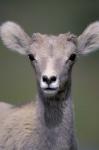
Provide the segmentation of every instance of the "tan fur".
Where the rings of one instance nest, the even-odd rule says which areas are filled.
[[[34,107],[32,103],[25,106],[20,107],[22,108],[15,108],[9,111],[7,115],[6,113],[6,119],[2,121],[3,125],[1,124],[1,120],[0,122],[1,126],[0,124],[0,145],[5,145],[5,141],[6,143],[6,145],[5,150],[12,150],[11,145],[12,143],[12,147],[14,147],[13,143],[14,144],[17,145],[18,143],[18,148],[16,148],[21,150],[21,147],[19,146],[22,146],[22,142],[25,142],[22,140],[25,140],[29,138],[29,137],[32,136],[33,129],[34,131],[36,127],[37,128],[38,125],[36,120],[36,116],[35,105]],[[13,136],[11,138],[9,135],[9,133],[10,131]],[[19,134],[18,135],[18,136],[15,135]],[[16,139],[13,138],[17,137],[16,138]],[[15,144],[14,142],[15,140]],[[21,144],[19,144],[20,142]]]
[[[11,22],[7,22],[2,24],[0,28],[0,35],[3,42],[7,47],[20,53],[29,56],[31,63],[35,69],[37,82],[38,94],[35,104],[31,103],[21,107],[14,107],[11,105],[3,103],[0,104],[0,150],[77,150],[77,144],[75,136],[74,126],[73,109],[71,95],[71,77],[72,67],[75,62],[75,53],[78,57],[79,54],[85,54],[95,50],[95,49],[99,48],[99,22],[92,23],[78,38],[74,35],[69,33],[61,34],[57,36],[43,34],[37,33],[33,34],[32,38],[29,37],[20,26],[15,23]],[[58,85],[56,91],[53,95],[46,95],[43,88],[41,86],[41,81],[43,74],[47,74],[48,77],[52,77],[52,75],[57,77],[58,81],[56,85]]]
[[[52,51],[53,51],[53,55],[54,57],[58,57],[62,56],[63,59],[63,55],[65,57],[69,57],[70,54],[75,51],[75,47],[76,48],[74,43],[71,41],[69,40],[68,42],[68,37],[71,35],[65,34],[61,34],[57,36],[52,36],[51,34],[51,36],[38,34],[36,35],[35,33],[36,39],[35,41],[35,37],[33,37],[33,41],[34,41],[31,46],[31,54],[32,52],[35,56],[37,52],[38,56],[39,55],[38,57],[48,57],[51,52]],[[42,40],[42,41],[40,44],[38,38],[41,38]]]
[[[2,102],[0,102],[0,122],[6,118],[4,117],[7,117],[8,113],[9,115],[12,110],[13,106],[9,104]]]

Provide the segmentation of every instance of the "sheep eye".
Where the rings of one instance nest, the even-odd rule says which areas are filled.
[[[76,54],[74,53],[70,55],[69,60],[74,61],[75,61],[76,58]]]
[[[34,61],[35,59],[33,54],[29,54],[28,56],[30,60],[30,61]]]

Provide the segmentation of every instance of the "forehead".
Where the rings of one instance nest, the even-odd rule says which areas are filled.
[[[36,33],[33,35],[33,39],[32,42],[33,40],[31,47],[31,53],[40,57],[66,57],[66,56],[68,57],[71,53],[75,52],[76,54],[76,37],[73,35],[69,33],[65,34],[61,34],[57,36],[50,35],[46,35],[38,33]]]

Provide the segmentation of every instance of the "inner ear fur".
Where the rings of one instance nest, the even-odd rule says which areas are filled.
[[[13,22],[9,21],[4,23],[0,26],[0,35],[3,42],[6,47],[14,51],[16,51],[22,54],[26,54],[25,55],[28,53],[31,41],[31,39],[25,31],[17,24]]]
[[[84,31],[78,38],[78,44],[77,47],[78,45],[78,50],[80,54],[86,54],[94,51],[98,49],[99,47],[99,21],[98,21],[96,22],[95,22],[89,25]]]

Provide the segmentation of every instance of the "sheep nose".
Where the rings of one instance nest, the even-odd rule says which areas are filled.
[[[52,83],[57,81],[57,77],[55,76],[48,77],[45,75],[42,76],[42,81],[49,85]]]

